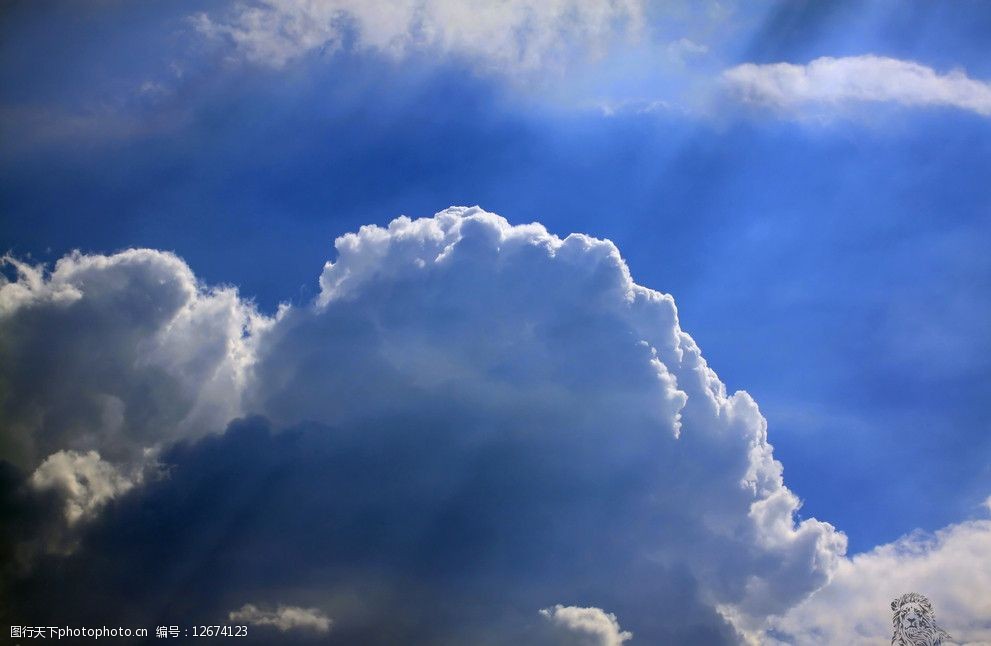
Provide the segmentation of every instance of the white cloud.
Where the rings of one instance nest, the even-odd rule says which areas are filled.
[[[768,641],[775,637],[784,643],[800,646],[830,643],[858,646],[888,642],[892,635],[891,601],[906,593],[915,592],[925,595],[932,603],[937,623],[953,637],[955,643],[987,646],[991,641],[991,520],[976,520],[949,526],[931,535],[919,532],[911,534],[897,541],[841,561],[832,581],[808,600],[783,616],[772,620]]]
[[[681,330],[673,298],[636,284],[613,243],[576,234],[560,240],[538,224],[511,226],[502,217],[478,209],[452,208],[427,219],[396,218],[386,229],[370,225],[336,240],[337,259],[327,264],[320,279],[321,291],[313,307],[288,310],[259,349],[255,388],[247,397],[258,411],[285,425],[310,419],[336,428],[451,426],[446,444],[469,447],[502,436],[534,442],[534,451],[555,449],[576,481],[641,482],[636,490],[615,494],[642,501],[624,522],[641,528],[628,536],[631,551],[657,565],[690,569],[707,604],[734,609],[726,616],[747,617],[782,611],[825,582],[845,547],[845,537],[814,518],[795,524],[799,500],[783,485],[781,464],[774,460],[763,416],[745,391],[728,395],[691,338]]]
[[[320,294],[312,305],[285,310],[277,319],[263,319],[231,289],[208,289],[172,254],[137,249],[110,256],[69,255],[51,273],[14,261],[19,279],[0,283],[0,373],[14,395],[0,402],[5,448],[26,446],[47,456],[28,479],[33,489],[60,493],[69,525],[95,516],[105,504],[141,484],[141,472],[106,461],[103,449],[125,456],[147,446],[207,432],[243,412],[261,412],[283,425],[312,420],[340,430],[355,455],[387,452],[390,467],[410,478],[393,510],[375,492],[346,494],[354,512],[395,528],[410,504],[433,510],[460,496],[466,474],[494,444],[503,448],[496,472],[529,484],[522,499],[502,480],[486,481],[485,491],[500,492],[496,502],[471,498],[475,510],[497,525],[539,509],[541,542],[511,534],[500,539],[511,553],[597,553],[602,563],[580,567],[584,581],[576,588],[573,566],[540,572],[540,584],[568,594],[590,589],[604,595],[631,630],[649,640],[659,634],[635,602],[646,594],[680,594],[720,613],[755,641],[795,643],[865,643],[888,639],[891,599],[912,590],[933,600],[940,622],[958,641],[991,643],[991,520],[960,523],[929,537],[917,534],[850,559],[843,558],[846,539],[827,524],[811,519],[795,523],[799,500],[785,485],[757,406],[745,392],[729,394],[680,325],[673,298],[635,284],[614,244],[579,234],[560,239],[537,224],[518,226],[476,208],[451,208],[428,219],[397,218],[386,228],[370,226],[336,240],[337,256],[320,275]],[[554,606],[541,613],[553,623],[611,644],[628,638],[613,616],[595,608]],[[284,605],[268,611],[248,604],[230,616],[284,630],[299,626],[325,632],[331,621],[319,612]],[[526,579],[514,579],[514,594],[534,594]],[[406,442],[434,447],[409,454]]]
[[[726,70],[721,77],[741,101],[793,113],[811,112],[816,114],[850,108],[859,104],[884,102],[906,106],[950,107],[971,111],[983,116],[991,116],[991,84],[970,78],[962,71],[956,70],[943,74],[919,63],[872,55],[840,58],[822,57],[803,65],[780,63],[760,65],[748,63]]]
[[[564,606],[559,604],[554,607],[540,610],[540,614],[558,626],[572,633],[578,644],[585,644],[589,646],[620,646],[634,636],[631,632],[622,630],[615,615],[594,607],[588,607]]]
[[[560,239],[538,224],[511,226],[504,218],[477,208],[452,208],[425,219],[396,218],[387,228],[368,226],[336,240],[337,257],[325,265],[314,304],[286,309],[275,319],[262,319],[230,289],[206,289],[174,255],[137,249],[112,256],[72,255],[60,261],[50,275],[21,264],[19,280],[0,286],[0,376],[16,394],[0,403],[0,419],[27,456],[73,450],[58,460],[73,462],[90,449],[117,463],[146,447],[216,430],[234,414],[261,413],[282,427],[311,421],[330,429],[331,455],[346,465],[384,456],[402,491],[387,482],[351,490],[348,482],[295,483],[293,501],[315,498],[317,514],[343,510],[376,526],[400,528],[390,538],[404,549],[374,559],[400,559],[396,579],[403,580],[401,554],[426,555],[419,543],[424,532],[459,553],[505,554],[466,569],[467,585],[500,575],[528,609],[544,605],[542,587],[557,595],[596,594],[640,637],[649,641],[685,641],[694,626],[706,626],[705,641],[719,642],[727,628],[716,610],[742,630],[761,625],[769,615],[784,612],[828,581],[845,551],[846,538],[826,522],[794,519],[800,500],[786,488],[758,406],[746,392],[729,394],[680,323],[673,297],[636,284],[614,244],[577,233]],[[680,608],[669,626],[652,625],[655,610],[642,607],[646,596]],[[344,553],[364,548],[364,538],[331,532],[325,540]],[[83,511],[105,495],[84,490],[77,498]],[[409,509],[433,523],[436,529],[409,522]],[[519,561],[536,557],[547,566],[513,569]],[[400,582],[397,597],[417,593]]]
[[[39,491],[56,491],[63,497],[66,522],[71,526],[96,514],[104,504],[128,491],[141,482],[143,475],[138,469],[126,474],[111,464],[101,459],[96,450],[83,453],[71,451],[58,451],[50,456],[34,471],[29,480],[32,487]]]
[[[146,447],[219,428],[240,411],[239,394],[250,369],[254,334],[269,324],[231,288],[208,289],[200,285],[184,262],[170,253],[147,250],[130,250],[109,256],[72,254],[60,259],[51,272],[7,257],[2,260],[17,268],[17,280],[0,279],[0,381],[8,388],[0,407],[0,457],[32,470],[44,456],[67,449],[83,452],[94,450],[113,463],[141,458]]]
[[[744,391],[729,395],[680,323],[672,297],[636,284],[614,244],[576,233],[561,240],[537,224],[517,226],[479,208],[452,208],[425,219],[396,218],[387,228],[370,226],[336,240],[337,258],[325,264],[316,301],[265,320],[230,289],[208,289],[175,255],[147,250],[63,258],[50,273],[13,260],[19,278],[0,282],[0,378],[10,394],[0,402],[4,457],[32,466],[31,487],[61,494],[70,525],[95,516],[107,502],[139,486],[143,472],[129,467],[145,447],[209,432],[239,413],[263,413],[282,426],[312,421],[332,430],[314,446],[346,465],[381,455],[402,491],[341,481],[291,481],[288,491],[308,514],[334,509],[388,528],[407,527],[411,508],[439,525],[391,531],[388,544],[420,558],[424,533],[456,553],[491,554],[493,541],[508,558],[478,561],[463,576],[488,584],[499,576],[515,599],[547,598],[545,593],[600,596],[642,640],[677,641],[718,612],[753,642],[867,644],[890,638],[890,600],[912,590],[931,598],[941,625],[967,644],[991,643],[991,520],[955,524],[931,536],[916,534],[847,560],[844,536],[816,519],[794,520],[800,501],[785,485],[757,405]],[[553,624],[610,644],[629,639],[612,615],[596,608],[554,606],[541,612]],[[321,611],[285,606],[267,610],[250,604],[230,613],[233,621],[327,632],[332,622]],[[660,597],[685,604],[668,627],[650,624],[657,608],[643,608],[642,599]],[[367,535],[333,530],[317,543],[352,552]],[[244,457],[294,444],[247,439]],[[378,583],[400,598],[412,593],[377,567]],[[554,565],[512,569],[523,556]],[[275,457],[261,475],[283,468]],[[156,491],[161,505],[169,489]]]
[[[199,14],[193,18],[198,30],[209,37],[229,39],[237,56],[259,64],[279,67],[312,51],[335,51],[352,39],[355,47],[401,57],[414,50],[431,50],[464,57],[490,69],[502,71],[531,71],[565,63],[576,56],[600,54],[616,38],[634,37],[640,31],[643,11],[640,0],[512,0],[501,2],[450,0],[402,0],[395,2],[369,2],[365,0],[333,0],[318,3],[301,0],[264,0],[240,5],[229,15],[221,17]]]
[[[273,610],[264,610],[253,604],[245,604],[244,606],[229,613],[229,620],[233,622],[242,622],[246,624],[262,626],[271,626],[282,632],[297,630],[304,630],[319,633],[328,633],[333,622],[320,609],[280,605]]]

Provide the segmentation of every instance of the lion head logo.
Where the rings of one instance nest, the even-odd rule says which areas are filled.
[[[892,646],[937,646],[952,638],[946,632],[935,623],[934,613],[931,603],[925,596],[915,593],[907,593],[891,602],[891,608],[894,612]]]

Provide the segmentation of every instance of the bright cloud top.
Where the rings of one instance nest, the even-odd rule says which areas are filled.
[[[642,8],[639,0],[544,0],[511,0],[507,2],[440,0],[404,0],[388,3],[342,0],[315,3],[297,0],[262,0],[241,5],[225,16],[198,15],[193,19],[198,30],[207,36],[228,39],[238,56],[255,63],[278,67],[313,51],[333,51],[349,45],[400,57],[415,50],[435,50],[467,58],[487,68],[503,71],[530,71],[564,63],[575,54],[600,54],[614,39],[636,35],[642,27]]]
[[[840,58],[822,57],[803,65],[780,63],[762,65],[747,63],[725,71],[721,77],[742,101],[791,113],[800,113],[806,110],[834,110],[861,104],[882,102],[915,107],[951,107],[974,112],[983,116],[991,116],[991,84],[970,78],[962,71],[956,70],[943,74],[919,63],[872,55]]]
[[[576,644],[586,644],[590,646],[620,646],[634,637],[631,632],[622,630],[615,615],[594,607],[563,606],[559,604],[552,608],[542,609],[540,614],[558,626],[571,633]]]

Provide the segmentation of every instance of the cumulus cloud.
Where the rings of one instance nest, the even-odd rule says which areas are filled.
[[[970,111],[983,116],[991,116],[991,83],[970,78],[961,69],[941,74],[929,67],[915,62],[871,55],[835,58],[823,56],[804,65],[786,63],[764,64],[745,63],[725,71],[721,77],[739,99],[745,102],[797,114],[811,111],[817,114],[844,109],[864,103],[887,103],[917,107],[950,107]]]
[[[917,532],[841,562],[832,581],[805,602],[781,617],[772,619],[765,642],[811,646],[826,643],[861,645],[887,643],[892,635],[890,602],[906,593],[915,592],[925,595],[932,603],[938,624],[949,632],[956,644],[991,645],[991,520],[976,520],[949,526],[932,534]]]
[[[250,366],[252,335],[268,323],[231,288],[205,288],[183,261],[170,253],[147,250],[130,250],[109,256],[74,253],[59,260],[50,272],[6,256],[3,263],[16,269],[16,280],[0,277],[0,381],[4,386],[0,400],[0,458],[31,470],[45,457],[64,450],[79,452],[62,454],[62,463],[87,464],[89,450],[112,462],[140,460],[146,448],[211,428],[218,429],[239,412],[239,394]]]
[[[370,226],[336,240],[336,257],[324,267],[316,301],[263,320],[231,290],[205,288],[175,256],[148,251],[67,258],[49,275],[24,267],[18,281],[4,286],[3,352],[17,361],[1,364],[8,382],[32,378],[21,390],[40,414],[4,408],[24,439],[60,450],[89,451],[178,441],[160,455],[169,476],[129,490],[85,528],[80,549],[58,568],[47,561],[17,585],[18,610],[58,607],[61,621],[113,606],[135,621],[158,621],[147,609],[166,608],[214,620],[246,598],[281,598],[324,609],[335,621],[327,639],[341,643],[511,642],[536,635],[534,611],[562,598],[581,598],[615,613],[645,643],[734,643],[738,633],[783,613],[828,581],[845,551],[845,537],[825,522],[794,519],[800,500],[786,488],[759,409],[746,392],[728,393],[679,322],[673,298],[635,283],[616,246],[578,233],[560,239],[538,224],[516,226],[478,208],[452,208],[426,219],[397,218],[386,228]],[[242,411],[264,415],[237,423],[222,436],[213,421]],[[119,400],[107,416],[92,401]],[[45,358],[53,344],[65,361]],[[136,572],[157,585],[134,585]],[[101,590],[82,599],[75,590]]]
[[[294,630],[304,630],[319,633],[327,633],[330,629],[332,622],[320,609],[280,605],[273,610],[264,610],[253,604],[246,604],[239,609],[232,611],[228,614],[229,621],[261,626],[271,626],[282,632],[286,632]]]
[[[141,472],[126,474],[111,464],[101,459],[96,450],[83,453],[69,450],[57,452],[48,457],[31,475],[29,482],[37,491],[54,491],[63,496],[66,522],[72,525],[95,514],[103,505],[139,484],[142,478]]]
[[[636,35],[641,30],[643,9],[640,0],[513,0],[505,2],[430,0],[402,0],[398,2],[369,2],[361,0],[335,0],[317,3],[298,0],[263,0],[239,5],[232,13],[218,17],[202,13],[193,17],[197,30],[210,37],[228,39],[237,55],[255,63],[278,67],[313,51],[335,51],[347,45],[400,57],[416,50],[437,51],[463,57],[487,68],[502,71],[530,71],[563,63],[576,54],[599,54],[615,39]]]
[[[638,482],[631,490],[616,493],[630,503],[625,520],[604,513],[602,519],[641,527],[627,547],[657,564],[688,566],[708,602],[758,616],[784,609],[826,581],[846,542],[830,525],[811,519],[794,523],[798,500],[783,484],[781,464],[773,459],[764,421],[752,399],[742,391],[729,396],[689,336],[681,330],[672,298],[634,283],[615,245],[578,234],[559,239],[539,225],[510,226],[503,218],[477,209],[456,208],[422,220],[397,219],[387,228],[367,227],[337,240],[337,259],[325,266],[315,306],[287,312],[258,356],[255,408],[283,425],[311,419],[334,427],[438,426],[447,444],[467,452],[451,464],[464,464],[470,454],[495,441],[539,455],[557,454],[548,474],[569,472],[568,481],[610,488],[609,482]]]
[[[564,606],[559,604],[553,607],[540,610],[540,614],[556,625],[571,633],[575,643],[590,646],[620,646],[634,636],[631,632],[622,630],[615,615],[594,607],[588,607]]]

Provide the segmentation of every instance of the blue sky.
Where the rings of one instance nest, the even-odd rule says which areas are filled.
[[[237,24],[239,7],[227,4],[16,2],[4,6],[0,32],[0,244],[18,258],[50,263],[74,249],[103,255],[136,246],[175,251],[204,283],[232,285],[270,315],[281,301],[303,306],[321,293],[316,278],[333,254],[333,239],[366,224],[385,225],[400,214],[423,218],[452,205],[478,205],[519,225],[538,220],[553,234],[583,233],[615,242],[637,283],[674,296],[683,329],[691,334],[729,390],[747,390],[759,405],[788,487],[804,502],[799,517],[825,520],[847,534],[850,554],[864,552],[918,529],[932,531],[982,516],[991,485],[991,258],[991,59],[987,55],[991,8],[981,3],[647,3],[636,35],[614,17],[600,43],[569,36],[528,58],[469,29],[463,42],[452,23],[447,44],[414,42],[395,52],[376,39],[394,37],[376,16],[319,32],[315,46],[263,30],[246,46],[223,28]],[[834,81],[847,68],[804,69],[808,88],[831,78],[822,90],[778,84],[781,96],[762,93],[778,62],[804,66],[821,57],[855,61],[868,55],[926,67],[945,85],[921,85],[917,93],[870,60],[850,73],[862,79],[876,72],[880,81]],[[757,78],[733,81],[725,72],[750,63]],[[268,37],[287,60],[249,48]]]

